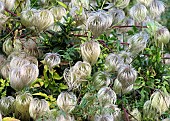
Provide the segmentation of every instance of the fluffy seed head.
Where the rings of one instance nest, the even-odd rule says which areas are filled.
[[[69,113],[73,110],[74,110],[75,107],[77,103],[77,99],[76,95],[75,95],[71,92],[61,92],[57,99],[57,104],[60,109],[67,113]]]
[[[134,108],[136,109],[132,109],[134,110],[130,113],[133,117],[130,118],[130,121],[137,121],[135,120],[141,121],[141,114],[137,108]]]
[[[123,87],[127,87],[134,83],[137,77],[137,73],[136,70],[129,65],[123,65],[119,68],[117,77],[120,82],[121,82],[122,86]]]
[[[150,12],[150,16],[153,18],[159,17],[161,14],[162,13],[165,11],[165,6],[163,2],[158,0],[153,0],[149,7],[150,7],[149,12]]]
[[[15,99],[11,96],[7,96],[9,97],[4,97],[0,99],[0,111],[2,114],[2,115],[6,116],[13,112],[14,108],[13,104],[14,104]]]
[[[138,0],[138,2],[141,2],[139,3],[146,5],[144,6],[149,6],[151,4],[153,0]]]
[[[5,7],[4,3],[0,1],[0,12],[2,12],[3,11]]]
[[[103,87],[98,91],[97,95],[99,102],[102,106],[104,106],[115,103],[117,99],[116,93],[110,88],[108,87]]]
[[[83,61],[85,61],[91,64],[92,65],[94,65],[96,63],[101,51],[100,46],[101,45],[97,42],[93,41],[88,41],[90,42],[86,42],[80,45],[81,54],[83,59]]]
[[[60,56],[58,53],[46,53],[44,60],[44,64],[48,65],[50,69],[51,68],[52,68],[60,64],[61,61]]]
[[[61,115],[57,116],[55,121],[75,121],[74,117],[71,116],[67,114],[68,115]]]
[[[0,0],[5,4],[5,8],[7,8],[9,10],[13,9],[13,8],[15,4],[15,1],[17,0]]]
[[[114,121],[114,119],[113,115],[107,114],[103,114],[105,115],[96,115],[94,119],[94,121]]]
[[[58,7],[52,7],[50,10],[53,15],[55,20],[61,20],[62,17],[66,15],[66,9],[65,8],[61,6],[56,6]]]
[[[165,53],[167,54],[164,54],[164,58],[168,58],[166,59],[164,59],[164,63],[167,65],[170,65],[170,54],[169,53]]]
[[[44,114],[48,112],[49,112],[49,106],[47,101],[43,99],[34,98],[30,103],[29,108],[29,113],[31,117],[35,120],[41,117],[43,117]]]
[[[138,22],[143,22],[145,19],[147,15],[147,10],[145,6],[141,4],[137,3],[139,4],[134,5],[130,10],[129,13],[132,18]]]

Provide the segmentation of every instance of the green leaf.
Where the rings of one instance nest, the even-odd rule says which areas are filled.
[[[58,1],[57,0],[58,4],[59,4],[65,8],[67,9],[67,5],[65,3]]]
[[[53,75],[53,79],[60,80],[64,77],[61,76],[61,78],[58,73],[55,72]]]
[[[48,98],[47,94],[40,92],[38,93],[31,94],[34,95],[41,96],[47,98]]]
[[[68,89],[68,86],[61,83],[59,85],[60,90],[61,89]]]

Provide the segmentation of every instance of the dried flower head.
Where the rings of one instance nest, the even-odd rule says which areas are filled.
[[[157,112],[158,111],[160,115],[164,112],[168,110],[170,106],[169,99],[169,95],[161,91],[157,91],[153,93],[150,98],[151,104],[151,106],[155,108],[156,110],[157,108]]]
[[[55,121],[75,121],[74,117],[67,114],[68,115],[61,115],[57,116]]]
[[[136,70],[129,65],[121,65],[123,66],[119,66],[121,67],[119,68],[117,77],[118,79],[121,83],[123,88],[126,87],[127,87],[133,84],[135,81],[137,77],[137,73]]]
[[[75,95],[71,92],[61,92],[58,97],[57,100],[57,104],[60,109],[67,113],[69,113],[73,110],[74,110],[75,107],[77,103],[77,99],[76,95]]]
[[[117,99],[116,93],[110,88],[108,87],[103,87],[98,91],[97,95],[99,102],[102,106],[105,106],[111,104],[115,104],[115,103]]]
[[[135,25],[135,21],[133,19],[129,18],[127,19],[126,19],[120,24],[123,26],[134,26]],[[133,29],[130,27],[127,28],[119,28],[119,31],[122,32],[127,32]]]
[[[70,11],[70,15],[72,16],[76,23],[76,26],[79,26],[85,24],[85,23],[87,19],[87,18],[84,8],[76,7],[72,7]]]
[[[78,7],[82,7],[88,10],[89,10],[90,6],[90,1],[88,0],[80,0],[82,1],[78,0],[71,0],[70,6],[74,7],[74,6]]]
[[[156,38],[158,42],[158,45],[162,45],[163,44],[164,45],[168,43],[170,39],[170,33],[168,29],[165,27],[163,26],[159,28],[158,29],[156,32]]]
[[[130,1],[131,0],[114,0],[114,3],[115,7],[123,9],[124,8],[128,6]]]
[[[119,67],[123,62],[123,60],[122,62],[120,56],[116,54],[110,53],[106,58],[105,63],[105,67],[108,72],[112,72],[110,71],[114,72],[117,71],[117,70]]]
[[[130,16],[135,20],[138,22],[143,22],[145,19],[147,15],[147,8],[143,5],[139,3],[135,5],[129,10],[129,12]]]
[[[150,16],[153,18],[155,18],[160,16],[162,12],[163,13],[165,10],[165,6],[163,2],[158,0],[153,0],[151,4],[149,5],[150,9],[149,8]]]
[[[2,115],[6,116],[13,112],[14,110],[14,106],[13,106],[15,99],[11,96],[7,96],[9,97],[2,97],[0,100],[0,111],[2,114]]]
[[[125,16],[125,12],[123,10],[114,8],[110,8],[112,9],[109,9],[109,14],[111,14],[113,19],[112,20],[114,25],[118,25],[124,20]]]
[[[157,112],[155,108],[151,106],[151,101],[149,100],[145,102],[143,108],[143,119],[147,120],[150,119],[156,119],[157,117]]]
[[[165,53],[167,54],[164,54],[164,59],[165,57],[164,62],[166,65],[170,65],[170,54],[169,53]]]
[[[130,121],[137,121],[135,120],[140,121],[141,121],[142,117],[141,119],[141,114],[137,108],[135,108],[135,110],[134,108],[132,112],[129,113],[134,117],[130,117]]]
[[[29,93],[26,92],[19,94],[16,96],[15,105],[15,110],[16,114],[19,113],[21,118],[21,120],[29,120],[30,118],[29,109],[30,103],[33,99],[32,95]]]
[[[5,79],[9,78],[10,67],[10,63],[9,62],[5,62],[7,63],[4,63],[2,67],[0,72],[1,72],[2,77]]]
[[[95,115],[94,121],[114,121],[114,119],[113,115],[109,114],[105,114],[103,115]]]
[[[93,80],[93,84],[97,90],[98,89],[99,89],[103,87],[104,86],[108,86],[110,84],[111,80],[111,79],[108,74],[108,73],[100,71],[95,73],[94,74],[92,80]]]
[[[66,9],[65,8],[61,6],[56,6],[58,7],[52,7],[50,10],[53,15],[55,20],[61,20],[64,15],[65,17],[66,13]]]
[[[49,106],[47,101],[43,99],[34,98],[30,103],[29,108],[29,113],[31,117],[35,120],[40,118],[44,116],[42,115],[44,115],[49,112]]]
[[[61,60],[60,55],[57,53],[46,53],[44,60],[44,64],[46,65],[50,68],[52,68],[60,64]]]
[[[106,13],[107,12],[102,11],[99,11],[95,12],[89,13],[88,18],[86,24],[87,30],[91,31],[93,35],[95,38],[97,37],[104,32],[107,28],[111,26],[112,22],[112,17],[111,15]]]
[[[132,56],[130,52],[122,51],[121,50],[119,54],[121,61],[122,59],[125,64],[130,64],[132,61]]]
[[[7,61],[6,62],[6,57],[2,54],[0,54],[0,70],[3,66]]]
[[[139,3],[146,5],[144,6],[149,6],[151,4],[153,0],[138,0],[138,2],[141,2]]]
[[[49,27],[54,24],[54,17],[52,13],[51,12],[51,11],[45,9],[45,10],[38,11],[34,12],[34,17],[32,21],[34,26],[38,29],[39,33],[40,32],[47,29]]]
[[[15,1],[17,0],[1,0],[1,3],[2,1],[5,5],[5,9],[6,8],[9,10],[13,9],[14,5],[15,5]]]
[[[23,65],[27,65],[30,64],[30,61],[26,59],[24,59],[20,57],[13,57],[11,61],[10,62],[10,67],[13,68],[19,68],[23,66]]]
[[[83,61],[85,61],[91,64],[92,65],[94,65],[97,61],[98,58],[100,54],[101,49],[100,48],[100,44],[97,42],[93,41],[90,41],[86,42],[80,45],[81,54],[83,59]]]
[[[149,38],[148,34],[143,32],[139,32],[141,33],[138,33],[129,38],[127,42],[129,44],[128,49],[128,51],[132,53],[131,55],[134,57],[138,54],[145,49],[147,42]]]

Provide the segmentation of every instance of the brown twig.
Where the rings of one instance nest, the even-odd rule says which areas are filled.
[[[12,15],[16,17],[18,15],[12,12],[6,8],[4,10]]]

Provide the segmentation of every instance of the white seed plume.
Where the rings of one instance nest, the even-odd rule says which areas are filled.
[[[54,17],[52,13],[51,12],[51,11],[44,9],[46,10],[42,10],[40,11],[34,12],[34,17],[32,21],[34,26],[38,29],[39,33],[40,32],[47,29],[49,27],[54,24]]]
[[[141,114],[137,108],[135,108],[135,110],[134,108],[132,112],[129,113],[134,117],[130,117],[130,121],[137,121],[135,120],[140,121],[141,121],[142,117],[141,119]]]
[[[44,63],[50,67],[48,68],[52,68],[60,64],[61,60],[60,55],[57,53],[46,53],[44,60]]]
[[[60,109],[67,113],[69,113],[73,110],[74,110],[75,107],[77,103],[77,99],[76,95],[71,92],[61,92],[58,97],[57,100],[57,104]]]
[[[104,114],[102,115],[95,115],[94,121],[114,121],[114,119],[113,115],[109,114]]]
[[[129,12],[130,16],[135,20],[138,22],[143,22],[145,19],[147,15],[147,8],[143,5],[139,3],[135,5],[129,10]]]
[[[19,68],[23,66],[24,65],[29,65],[30,63],[30,61],[26,60],[28,59],[25,59],[18,57],[13,57],[11,61],[10,62],[10,67],[13,68]]]
[[[61,20],[63,16],[66,16],[66,9],[64,7],[60,6],[55,7],[55,6],[50,9],[50,10],[53,15],[55,20]]]
[[[115,7],[123,9],[124,8],[128,6],[130,1],[131,0],[114,0],[114,3]]]
[[[42,116],[49,112],[49,107],[48,103],[45,99],[41,99],[35,98],[30,102],[29,109],[29,113],[31,117],[35,120],[39,118],[44,117]]]
[[[135,21],[133,19],[129,18],[127,19],[125,19],[122,23],[121,25],[124,26],[134,26],[135,25]],[[133,29],[130,27],[127,28],[119,28],[119,31],[122,32],[127,32]]]
[[[0,1],[0,12],[4,12],[3,11],[5,7],[4,3]]]
[[[111,104],[115,104],[115,103],[117,99],[116,93],[110,88],[108,87],[103,87],[98,91],[97,95],[99,102],[102,106],[105,106]]]
[[[119,67],[123,62],[123,60],[122,62],[120,56],[116,54],[110,53],[106,58],[105,62],[105,66],[107,71],[109,72],[113,71],[112,72],[118,71],[117,70]]]
[[[149,5],[150,9],[149,10],[150,14],[149,15],[153,18],[159,17],[161,14],[162,13],[165,11],[165,6],[163,2],[158,0],[153,0],[151,4]]]
[[[137,71],[129,65],[124,65],[120,66],[120,67],[118,71],[117,77],[118,79],[121,83],[123,88],[126,87],[126,88],[134,83],[137,77]]]
[[[80,0],[82,1],[78,0],[71,0],[70,6],[72,7],[76,6],[74,7],[82,7],[87,9],[88,11],[90,6],[90,1],[88,0]]]
[[[61,115],[57,116],[55,121],[75,121],[74,117],[67,114],[68,115]]]
[[[164,54],[164,59],[165,57],[164,62],[166,65],[170,65],[170,54],[169,53],[165,53],[167,54]]]
[[[108,86],[110,84],[111,80],[111,79],[108,74],[108,73],[100,71],[95,73],[94,74],[92,80],[93,80],[93,84],[97,90],[98,89],[99,89],[104,86]]]
[[[2,97],[0,100],[0,111],[2,114],[2,115],[6,116],[13,112],[14,108],[13,104],[14,104],[15,99],[11,96],[7,96],[9,97]]]
[[[9,10],[13,9],[15,2],[15,0],[1,0],[1,3],[2,1],[5,5],[5,9],[6,8]]]
[[[129,38],[127,42],[129,44],[128,49],[129,52],[132,53],[133,58],[134,57],[139,53],[145,49],[147,42],[149,38],[149,35],[146,33],[145,33],[142,32],[138,33]]]
[[[9,78],[10,68],[10,63],[8,62],[6,62],[2,67],[0,71],[1,71],[1,74],[4,79],[8,79]]]
[[[121,61],[122,59],[125,64],[130,64],[132,61],[132,56],[130,52],[122,51],[121,50],[119,54]]]
[[[155,108],[156,110],[157,108],[157,112],[158,111],[160,115],[164,112],[168,110],[170,106],[169,99],[169,94],[167,94],[161,91],[157,91],[153,93],[150,98],[151,104],[151,106]]]
[[[83,59],[83,61],[85,61],[91,64],[92,65],[94,65],[97,61],[101,51],[100,46],[101,45],[97,42],[93,41],[88,41],[90,42],[86,42],[80,45],[81,54]]]
[[[156,32],[156,37],[155,37],[157,40],[159,45],[163,45],[162,44],[164,45],[168,43],[170,39],[170,33],[168,29],[165,27],[163,26],[159,28],[158,29]]]
[[[144,6],[149,6],[152,2],[154,0],[136,0],[142,4],[146,5]]]

